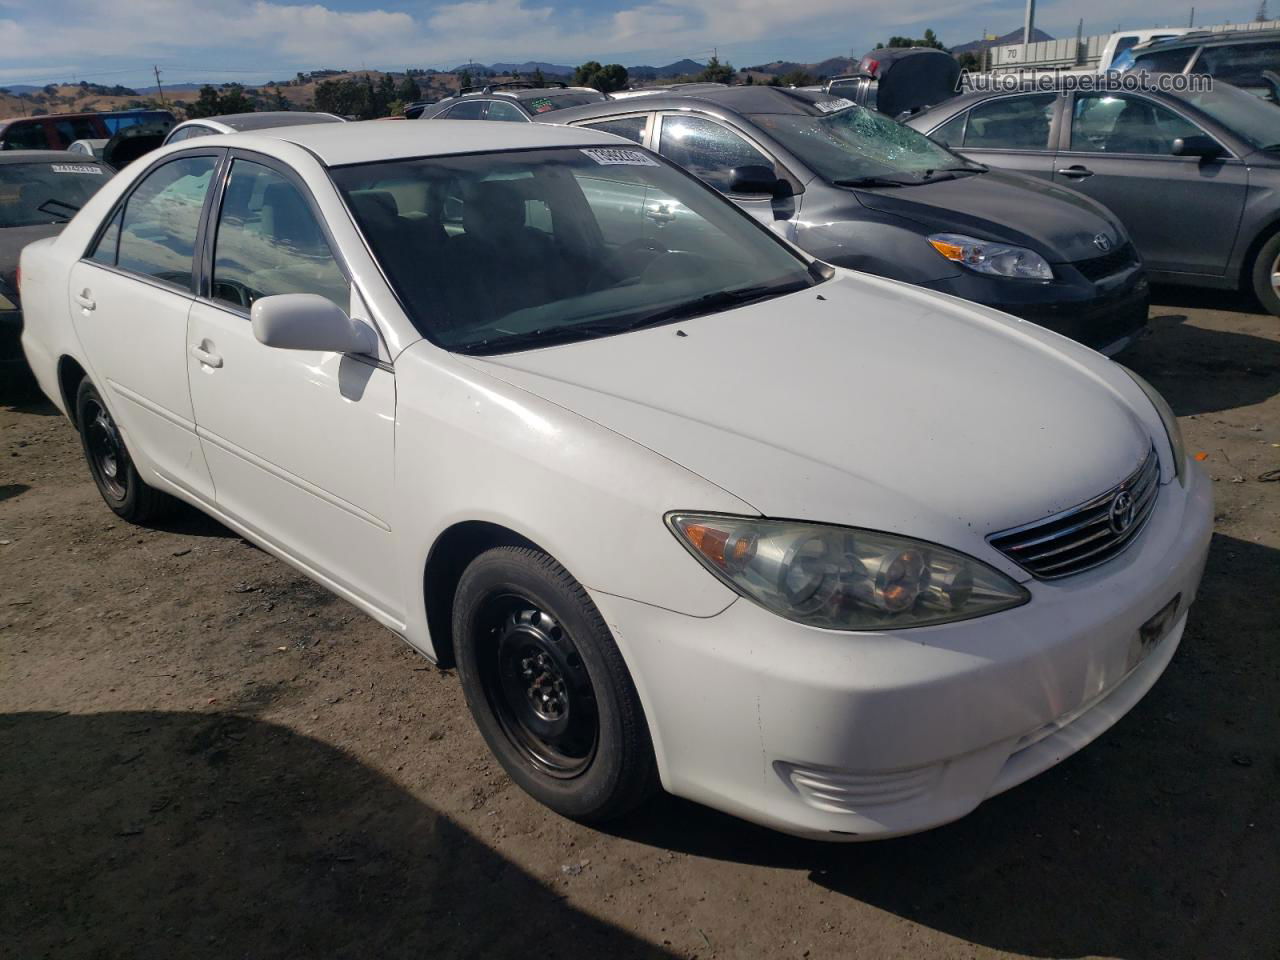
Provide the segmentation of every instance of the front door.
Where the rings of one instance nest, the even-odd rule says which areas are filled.
[[[977,162],[1047,179],[1052,177],[1052,136],[1059,109],[1060,96],[1054,92],[1004,96],[985,101],[957,115],[928,133],[931,138]]]
[[[207,293],[192,306],[187,332],[192,397],[199,436],[213,477],[217,505],[310,573],[356,601],[390,625],[404,622],[404,607],[391,536],[394,471],[395,377],[389,366],[373,357],[270,348],[255,339],[248,312],[260,297],[299,292],[320,294],[352,312],[352,290],[308,191],[290,171],[270,161],[240,155],[234,158],[218,207]]]
[[[144,470],[148,465],[168,481],[206,500],[211,498],[212,484],[196,435],[187,375],[186,322],[193,299],[193,268],[205,199],[221,154],[215,152],[206,155],[184,156],[162,164],[144,176],[117,209],[88,256],[75,265],[70,273],[69,308],[93,381],[103,395],[135,459]]]
[[[1111,209],[1122,221],[1151,270],[1213,276],[1223,276],[1235,242],[1247,188],[1248,169],[1239,161],[1226,155],[1216,160],[1172,156],[1174,139],[1208,134],[1189,120],[1151,99],[1131,94],[1076,93],[1071,108],[1067,141],[1056,157],[1054,180],[1087,195]]]

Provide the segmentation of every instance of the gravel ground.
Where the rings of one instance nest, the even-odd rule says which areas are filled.
[[[1208,570],[1181,649],[1165,677],[1125,721],[1077,756],[951,826],[899,841],[833,846],[794,840],[667,797],[607,833],[582,827],[543,810],[509,783],[473,728],[456,683],[374,622],[212,521],[187,511],[159,530],[130,527],[106,510],[91,484],[72,428],[45,402],[8,383],[0,392],[0,956],[17,958],[622,957],[1078,957],[1175,958],[1280,957],[1280,712],[1280,484],[1258,478],[1280,468],[1280,322],[1220,294],[1162,293],[1153,335],[1123,358],[1167,395],[1217,483],[1217,525]]]

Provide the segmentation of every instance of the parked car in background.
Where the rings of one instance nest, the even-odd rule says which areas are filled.
[[[4,120],[0,120],[0,150],[67,150],[74,141],[86,139],[109,139],[128,127],[144,124],[160,124],[171,126],[176,122],[173,114],[165,110],[133,110],[110,112],[52,115]]]
[[[76,140],[68,146],[68,152],[80,154],[97,160],[101,160],[104,148],[111,138],[91,138]]]
[[[560,81],[541,86],[530,81],[510,81],[464,88],[458,96],[449,97],[430,105],[420,112],[418,119],[482,120],[516,122],[527,122],[567,108],[607,100],[605,95],[590,87],[571,87]]]
[[[786,831],[829,840],[873,839],[943,824],[1066,758],[1104,732],[1148,692],[1174,656],[1204,567],[1212,526],[1211,482],[1183,450],[1176,418],[1152,387],[1094,352],[987,308],[813,261],[662,158],[616,137],[578,127],[440,123],[296,126],[168,147],[97,194],[61,236],[27,246],[21,262],[29,320],[23,340],[42,388],[78,428],[90,472],[109,508],[130,521],[153,518],[175,494],[314,578],[438,661],[454,664],[478,728],[513,782],[562,815],[595,822],[622,815],[662,785],[671,792]]]
[[[974,161],[1007,168],[1080,191],[1111,209],[1126,226],[1154,279],[1160,282],[1252,291],[1267,311],[1280,315],[1280,109],[1225,83],[1215,83],[1213,90],[1198,92],[1027,92],[967,94],[908,120],[908,124]]]
[[[418,119],[426,108],[430,106],[437,101],[425,100],[415,100],[404,105],[403,112],[403,116],[407,119]]]
[[[1257,96],[1274,101],[1280,98],[1276,87],[1280,80],[1280,29],[1236,30],[1220,32],[1197,31],[1170,38],[1151,41],[1132,48],[1125,57],[1113,64],[1112,69],[1118,72],[1139,71],[1207,75],[1216,81],[1229,83]]]
[[[684,82],[682,83],[658,84],[615,91],[610,94],[608,98],[618,100],[659,94],[676,93],[693,93],[702,91],[728,88],[728,84],[713,82]]]
[[[822,92],[745,86],[680,95],[658,95],[561,111],[552,119],[620,135],[668,157],[734,201],[739,207],[822,260],[955,295],[1023,317],[1112,354],[1121,350],[1146,324],[1149,294],[1145,273],[1124,228],[1106,209],[1074,192],[968,162],[882,114]],[[652,218],[676,219],[681,213],[654,209]]]
[[[945,51],[933,48],[913,47],[875,50],[862,57],[856,74],[832,78],[823,86],[825,92],[846,98],[861,106],[878,110],[896,120],[945,101],[957,94],[960,68],[956,59]]]
[[[170,131],[164,141],[165,145],[205,136],[289,126],[345,122],[344,118],[328,112],[280,111],[259,111],[194,119],[179,124]]]
[[[1132,61],[1130,51],[1142,44],[1174,38],[1193,32],[1193,28],[1165,27],[1117,31],[1111,35],[1100,53],[1098,65],[1085,72],[1105,72],[1111,70],[1120,71],[1128,68]]]
[[[21,250],[27,243],[57,234],[71,218],[112,175],[110,168],[79,153],[44,151],[9,151],[0,154],[0,376],[10,376],[25,365],[19,340],[23,322],[17,274]]]

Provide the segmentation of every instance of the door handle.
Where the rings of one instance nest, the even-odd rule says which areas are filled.
[[[1063,176],[1075,179],[1083,179],[1094,175],[1092,171],[1082,165],[1077,164],[1064,168],[1058,170],[1057,173]]]
[[[221,368],[223,364],[223,360],[221,356],[208,350],[202,344],[193,344],[190,348],[190,353],[194,357],[202,364],[211,368]]]
[[[89,289],[85,289],[79,294],[75,295],[75,300],[78,305],[86,311],[92,311],[96,309],[96,302],[91,298]]]

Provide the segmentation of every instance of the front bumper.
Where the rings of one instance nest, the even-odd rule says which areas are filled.
[[[1103,733],[1148,691],[1173,657],[1203,571],[1212,525],[1211,487],[1201,469],[1189,464],[1187,488],[1167,482],[1147,527],[1124,553],[1096,569],[1055,582],[1028,582],[1033,601],[1015,610],[956,624],[881,634],[849,634],[813,629],[784,620],[741,598],[716,617],[694,618],[609,595],[593,593],[630,667],[648,717],[664,786],[671,792],[784,831],[824,839],[870,839],[916,832],[962,817],[984,800],[1054,765]],[[1171,627],[1146,658],[1132,665],[1138,629],[1178,594],[1182,596]]]
[[[1149,285],[1142,267],[1136,266],[1094,283],[1079,275],[1069,264],[1053,266],[1060,277],[1051,282],[1039,283],[988,277],[965,270],[958,276],[927,283],[922,286],[983,304],[1037,324],[1109,355],[1117,354],[1141,334],[1147,323],[1150,301]]]

